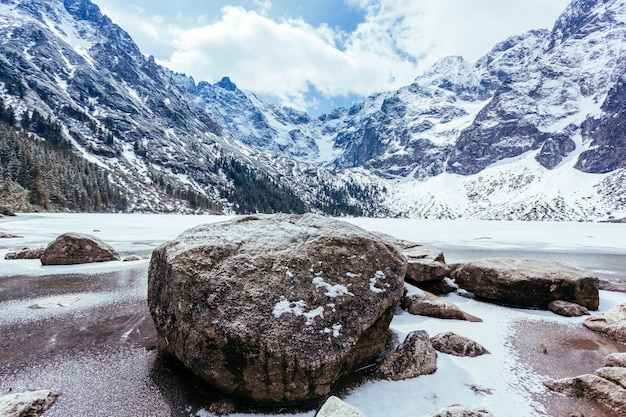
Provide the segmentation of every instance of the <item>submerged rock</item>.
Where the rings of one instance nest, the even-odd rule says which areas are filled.
[[[599,314],[593,315],[585,320],[583,323],[587,328],[604,334],[620,342],[626,342],[626,304],[622,304],[614,307],[609,310]]]
[[[432,345],[437,351],[457,356],[476,357],[481,355],[490,353],[486,348],[474,341],[465,337],[456,334],[452,332],[445,332],[434,336],[431,340]]]
[[[65,265],[80,264],[96,262],[119,261],[121,256],[110,246],[97,237],[85,234],[75,233],[67,233],[61,235],[47,246],[41,258],[42,265]]]
[[[597,310],[599,303],[599,281],[596,275],[590,271],[555,262],[531,259],[487,258],[459,265],[449,274],[460,287],[484,299],[515,306],[528,307],[546,308],[551,301],[558,300],[573,302],[592,310]]]
[[[37,391],[31,391],[6,395],[0,398],[0,416],[5,417],[33,417],[40,416],[54,404],[60,395],[59,393],[48,390],[41,390]]]
[[[376,360],[384,349],[389,333],[388,327],[403,294],[406,260],[396,247],[353,225],[316,214],[249,216],[226,222],[198,226],[185,232],[174,240],[159,247],[153,252],[149,268],[148,303],[158,334],[158,349],[161,354],[175,357],[193,372],[225,394],[256,404],[291,405],[317,402],[326,396],[335,382],[355,369]]]
[[[409,333],[404,341],[389,355],[385,359],[375,374],[378,378],[392,380],[404,380],[414,378],[423,375],[431,374],[437,370],[437,354],[430,341],[427,332],[419,330]]]

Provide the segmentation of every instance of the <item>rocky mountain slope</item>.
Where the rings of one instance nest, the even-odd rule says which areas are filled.
[[[127,33],[113,23],[88,0],[3,0],[0,4],[0,97],[16,113],[15,128],[25,129],[23,115],[30,116],[36,111],[58,125],[76,153],[101,166],[116,185],[129,192],[129,210],[194,211],[188,195],[237,212],[318,210],[333,214],[386,215],[444,218],[590,220],[626,216],[626,150],[624,128],[626,0],[573,0],[551,30],[537,30],[503,40],[475,64],[458,57],[444,58],[410,85],[398,90],[376,94],[348,108],[339,108],[317,119],[297,110],[272,105],[255,95],[241,90],[227,77],[212,85],[163,68],[142,54]]]

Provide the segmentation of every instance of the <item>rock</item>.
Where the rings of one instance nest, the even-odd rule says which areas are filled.
[[[432,345],[437,351],[457,356],[476,357],[485,354],[491,353],[481,345],[472,340],[456,334],[452,332],[445,332],[434,336],[431,340]]]
[[[619,415],[626,415],[626,388],[615,381],[608,379],[596,374],[587,374],[579,376],[552,381],[547,381],[543,383],[551,390],[562,393],[568,396],[578,398],[584,398],[588,400],[594,401],[614,411]],[[611,368],[614,369],[621,369],[626,371],[626,368]]]
[[[8,252],[5,256],[4,260],[23,260],[40,259],[44,252],[46,248],[36,248],[34,249],[24,249],[20,251],[16,252]]]
[[[1,232],[0,230],[0,238],[22,238],[24,237],[20,236],[5,232]]]
[[[427,332],[423,331],[414,331],[409,334],[403,342],[391,354],[386,357],[376,373],[377,378],[392,380],[404,380],[414,378],[423,375],[434,373],[437,368],[437,354],[430,341]]]
[[[466,313],[462,311],[459,307],[452,303],[441,299],[433,294],[426,291],[418,290],[414,294],[403,297],[401,304],[402,308],[411,314],[420,315],[444,319],[451,319],[466,320],[474,322],[481,322],[481,319]]]
[[[599,285],[599,289],[602,290],[616,292],[626,292],[626,281],[617,279],[613,280],[604,279],[600,279]]]
[[[482,407],[478,406],[452,405],[451,406],[436,410],[423,416],[424,417],[493,417],[494,415],[486,409]]]
[[[619,353],[613,353],[608,355],[605,359],[605,366],[610,367],[626,367],[626,352],[623,352]]]
[[[406,261],[398,249],[364,230],[350,224],[313,214],[299,216],[278,214],[242,217],[231,221],[197,226],[156,249],[150,261],[148,277],[148,305],[158,333],[159,354],[175,357],[194,373],[225,394],[249,402],[266,405],[294,405],[318,401],[328,395],[331,386],[340,378],[360,367],[374,362],[383,352],[389,333],[388,327],[403,294]]]
[[[566,265],[561,263],[530,259],[489,258],[461,264],[449,274],[460,287],[473,293],[478,297],[500,303],[516,306],[546,308],[551,301],[560,300],[573,302],[592,310],[596,310],[599,304],[598,279],[594,273],[586,270]]]
[[[556,314],[563,316],[570,317],[579,317],[585,315],[590,315],[588,309],[575,303],[559,300],[554,300],[548,304],[548,309]]]
[[[143,258],[137,255],[129,255],[123,259],[123,262],[132,262],[142,260]]]
[[[449,269],[445,262],[444,254],[439,249],[413,242],[396,238],[392,236],[381,233],[375,233],[386,241],[395,245],[398,247],[407,260],[407,271],[405,280],[414,284],[433,281],[441,281],[448,274]]]
[[[626,342],[626,303],[616,306],[602,313],[593,315],[585,320],[583,323],[587,328],[604,334],[620,342]]]
[[[357,409],[346,403],[337,397],[335,396],[330,396],[324,404],[316,414],[315,417],[365,417],[364,414]]]
[[[120,260],[119,254],[110,246],[97,237],[85,234],[73,233],[67,233],[60,236],[47,246],[41,258],[42,265],[66,265],[90,263],[95,262],[118,261]]]
[[[0,398],[0,416],[5,417],[33,417],[40,416],[54,404],[60,395],[59,393],[48,390],[40,390],[38,391],[31,391],[20,393],[6,395]]]
[[[237,410],[237,405],[231,400],[227,399],[223,399],[212,403],[209,407],[209,412],[210,412],[219,416],[224,415],[234,414]]]

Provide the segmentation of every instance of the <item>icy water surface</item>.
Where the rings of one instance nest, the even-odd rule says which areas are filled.
[[[0,230],[25,236],[20,239],[0,239],[0,395],[32,389],[53,389],[63,394],[45,416],[214,416],[207,411],[216,394],[198,379],[155,355],[156,334],[146,304],[148,257],[153,249],[193,225],[226,219],[221,217],[122,215],[32,215],[0,220]],[[436,374],[401,382],[367,382],[343,393],[344,400],[361,409],[369,417],[416,417],[451,403],[481,404],[493,411],[496,416],[568,416],[576,410],[587,416],[610,417],[616,416],[591,404],[549,393],[542,386],[544,380],[591,372],[600,367],[607,353],[626,350],[626,346],[593,333],[582,326],[582,319],[565,319],[546,312],[505,308],[452,295],[447,298],[469,313],[482,318],[483,323],[438,320],[401,313],[393,320],[391,327],[401,340],[411,330],[424,329],[432,336],[442,331],[450,330],[474,339],[493,352],[480,358],[458,358],[440,354]],[[592,238],[577,246],[565,247],[576,225],[572,224],[565,237],[557,237],[538,250],[532,234],[521,236],[525,245],[513,247],[496,233],[486,237],[484,224],[477,225],[445,223],[351,219],[366,228],[384,231],[402,238],[421,235],[431,244],[442,247],[450,263],[487,256],[537,257],[556,260],[590,268],[613,279],[626,279],[626,253],[620,253],[619,238],[611,239],[610,229],[584,230],[583,235],[600,234],[604,242],[600,246]],[[38,261],[4,261],[7,250],[43,246],[65,231],[76,231],[98,235],[125,255],[136,253],[146,258],[139,261],[43,268]],[[626,301],[626,294],[602,292],[601,311]],[[288,415],[313,417],[313,410]],[[541,344],[547,347],[547,354],[541,353]]]

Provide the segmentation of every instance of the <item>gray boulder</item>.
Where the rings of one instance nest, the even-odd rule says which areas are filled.
[[[460,405],[452,405],[451,406],[436,410],[423,416],[424,417],[493,417],[493,414],[483,407],[477,406],[472,406]]]
[[[316,414],[315,417],[365,417],[363,413],[335,396],[330,396],[324,404]]]
[[[431,374],[435,372],[437,368],[437,354],[430,341],[427,332],[423,331],[415,331],[410,333],[402,343],[389,355],[385,359],[376,372],[377,378],[392,380],[404,380],[418,377],[422,375]]]
[[[459,307],[452,303],[444,300],[429,292],[416,289],[412,294],[404,296],[400,306],[410,314],[427,316],[444,319],[450,319],[465,320],[475,322],[481,322],[481,319],[464,312]]]
[[[381,355],[389,335],[388,327],[403,294],[406,261],[396,247],[353,225],[313,214],[299,216],[280,214],[242,217],[231,221],[197,226],[153,251],[148,276],[148,305],[158,333],[158,350],[163,355],[175,357],[194,373],[225,394],[256,404],[289,405],[318,401],[326,396],[335,382],[355,369],[375,361]]]
[[[585,315],[590,315],[588,309],[575,303],[559,300],[554,300],[548,304],[548,309],[556,314],[567,317],[579,317]]]
[[[20,251],[16,252],[8,252],[5,256],[5,260],[25,260],[40,259],[44,252],[46,248],[36,248],[34,249],[24,249]]]
[[[489,258],[461,264],[449,274],[461,288],[473,293],[478,297],[495,302],[522,307],[546,308],[551,301],[560,300],[573,302],[592,310],[597,310],[599,303],[599,280],[593,272],[556,262],[528,259]]]
[[[37,391],[33,391],[11,394],[0,397],[0,416],[5,417],[33,417],[40,416],[54,404],[60,395],[59,393],[48,390],[41,390]]]
[[[433,348],[440,352],[450,354],[455,356],[476,357],[481,355],[490,353],[486,348],[474,341],[465,337],[456,334],[452,332],[443,332],[431,338],[431,341]]]
[[[587,328],[604,334],[620,342],[626,342],[626,303],[618,305],[602,313],[593,315],[585,320],[583,323]]]
[[[42,265],[66,265],[113,261],[119,261],[121,256],[110,246],[97,237],[85,234],[75,233],[66,233],[58,237],[46,247],[41,257],[41,261]]]

